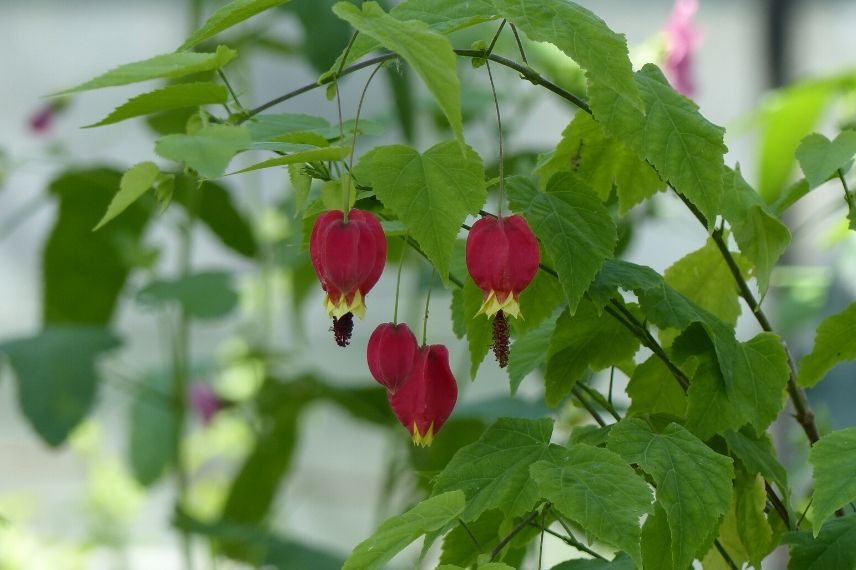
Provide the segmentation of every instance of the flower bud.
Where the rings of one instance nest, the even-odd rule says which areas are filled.
[[[388,392],[388,398],[395,414],[404,427],[410,431],[414,444],[426,447],[432,443],[434,437],[439,431],[450,415],[456,403],[458,390],[456,381],[449,367],[449,356],[446,347],[442,345],[430,345],[422,347],[417,356],[416,362],[410,376],[396,393]]]
[[[408,379],[417,360],[419,353],[419,347],[415,336],[406,324],[383,323],[376,328],[369,339],[367,351],[367,359],[370,372],[376,381],[387,388],[394,395]]]

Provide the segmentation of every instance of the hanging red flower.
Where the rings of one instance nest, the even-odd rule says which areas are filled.
[[[475,283],[484,293],[484,301],[476,315],[484,314],[489,318],[493,317],[494,337],[493,349],[501,367],[507,366],[508,350],[508,326],[505,315],[522,318],[519,303],[519,295],[534,279],[540,263],[540,255],[537,240],[525,219],[520,214],[506,217],[483,217],[472,226],[466,243],[466,260],[468,271]]]
[[[326,293],[324,303],[328,313],[333,319],[333,331],[338,345],[347,347],[353,326],[353,314],[363,319],[365,310],[364,298],[380,278],[385,264],[387,247],[386,240],[381,224],[372,213],[352,208],[345,221],[342,211],[337,210],[325,212],[315,222],[310,239],[310,252],[312,263],[323,289]]]
[[[388,391],[394,394],[402,387],[409,378],[419,355],[419,347],[416,339],[409,327],[405,324],[383,323],[376,328],[369,339],[367,350],[367,359],[370,372],[376,381],[386,387]]]
[[[456,381],[450,369],[448,351],[444,345],[428,345],[421,348],[410,376],[395,394],[388,392],[389,402],[402,425],[411,432],[413,443],[424,447],[431,445],[434,437],[440,430],[450,415],[456,403],[458,390]]]

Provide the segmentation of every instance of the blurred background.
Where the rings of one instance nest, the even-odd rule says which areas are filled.
[[[544,415],[539,373],[525,380],[517,397],[510,398],[507,377],[488,357],[471,383],[468,344],[454,335],[449,292],[439,290],[432,299],[428,340],[448,345],[462,394],[453,418],[430,451],[415,450],[369,378],[364,358],[367,339],[376,324],[391,320],[396,267],[392,263],[369,298],[367,320],[357,322],[351,350],[340,350],[332,341],[320,294],[301,249],[303,222],[295,218],[291,184],[286,169],[221,179],[223,202],[188,231],[183,208],[175,204],[146,227],[140,242],[120,249],[129,277],[109,315],[122,346],[98,359],[99,385],[91,413],[58,448],[46,445],[20,410],[21,391],[10,364],[0,366],[0,570],[37,569],[182,568],[177,526],[191,531],[196,568],[241,568],[209,548],[201,536],[227,537],[247,562],[283,568],[332,568],[384,518],[407,507],[456,448],[473,439],[498,415]],[[89,259],[50,275],[43,267],[65,246],[58,221],[75,207],[60,198],[68,170],[125,169],[146,159],[165,164],[153,151],[153,139],[187,116],[131,121],[96,129],[82,129],[141,91],[140,86],[118,87],[61,100],[44,98],[117,66],[174,50],[201,19],[221,2],[37,0],[0,3],[3,85],[0,91],[0,342],[36,336],[46,320],[45,295],[59,295],[67,304],[86,303],[86,288],[63,286],[78,272],[114,271]],[[771,202],[798,177],[793,152],[801,138],[814,130],[833,134],[854,119],[856,74],[856,2],[844,0],[702,0],[691,24],[697,29],[689,71],[691,93],[706,117],[727,129],[728,163],[739,162],[745,177]],[[795,238],[765,303],[798,357],[810,349],[816,323],[850,303],[856,294],[856,239],[847,230],[839,189],[820,188],[789,211],[787,222]],[[243,103],[249,108],[315,80],[332,62],[350,38],[350,29],[329,13],[330,0],[295,0],[220,37],[242,55],[225,70]],[[404,140],[422,149],[445,137],[444,121],[417,79],[400,70],[371,84],[358,149]],[[513,71],[495,69],[506,132],[507,172],[531,170],[538,155],[554,147],[575,110],[559,99],[520,80]],[[661,271],[705,242],[705,232],[673,196],[664,194],[627,215],[625,257]],[[158,286],[180,275],[186,245],[193,274],[204,276],[180,298],[205,298],[189,323],[187,427],[181,447],[187,466],[184,505],[176,511],[168,388],[176,337],[176,296],[158,294]],[[665,62],[674,45],[672,0],[582,0],[615,30],[626,34],[635,65]],[[498,147],[487,74],[461,61],[467,139],[495,172]],[[822,426],[853,426],[852,367],[841,366],[810,396]],[[531,65],[575,93],[585,90],[579,70],[557,50],[526,42]],[[412,254],[406,262],[401,294],[402,315],[416,329],[430,273],[426,264]],[[336,106],[320,89],[290,100],[270,112],[315,114],[336,124]],[[785,462],[798,463],[806,452],[795,422],[779,420],[774,429]],[[353,117],[366,74],[358,72],[340,83],[345,119]],[[491,38],[497,24],[490,22],[451,36],[456,48]],[[571,405],[552,412],[568,427],[589,421]],[[545,568],[566,558],[567,550],[547,539]],[[224,509],[252,527],[217,526]],[[497,52],[516,59],[516,49],[509,35],[498,42]],[[396,567],[412,569],[417,551],[408,551]],[[756,330],[744,313],[739,323],[746,339]],[[264,545],[264,560],[253,560],[248,545]],[[99,182],[115,189],[116,174],[107,170]],[[795,488],[807,483],[808,473],[791,472]],[[267,467],[242,480],[255,458]],[[241,154],[229,170],[260,158]],[[627,379],[616,375],[616,395],[620,401]],[[73,355],[45,366],[73,366]]]

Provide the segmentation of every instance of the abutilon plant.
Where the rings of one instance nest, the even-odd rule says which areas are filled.
[[[392,394],[396,394],[409,378],[418,359],[420,351],[415,335],[405,323],[383,323],[376,328],[369,339],[367,350],[367,360],[369,369],[374,379]]]
[[[409,377],[396,393],[388,391],[387,395],[391,406],[399,421],[411,434],[414,444],[424,447],[430,446],[434,438],[449,417],[456,403],[458,391],[457,384],[449,365],[449,354],[446,347],[440,344],[423,346],[420,350]]]
[[[365,307],[365,297],[378,281],[383,271],[386,259],[387,243],[381,224],[372,213],[352,208],[346,215],[340,210],[327,211],[315,221],[310,239],[310,253],[313,267],[325,293],[324,305],[333,322],[332,330],[337,344],[344,347],[349,344],[353,328],[353,314],[364,319]]]
[[[540,256],[537,240],[525,219],[520,214],[506,217],[483,217],[472,226],[466,244],[466,261],[468,272],[476,284],[484,293],[484,301],[475,316],[483,314],[493,319],[493,351],[501,367],[505,367],[508,361],[509,339],[507,316],[522,318],[519,302],[520,293],[531,283],[538,271]]]

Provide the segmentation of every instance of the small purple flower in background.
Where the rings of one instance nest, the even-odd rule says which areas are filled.
[[[46,134],[51,128],[56,117],[68,106],[68,99],[63,98],[53,100],[43,105],[29,118],[28,122],[31,132],[38,134]]]
[[[207,425],[211,422],[213,418],[224,406],[222,401],[219,397],[207,383],[202,381],[195,381],[190,388],[190,402],[193,409],[202,421],[203,425]]]
[[[693,18],[698,8],[698,0],[676,0],[673,10],[666,24],[666,44],[665,71],[676,90],[687,96],[692,96],[695,91],[695,84],[693,78],[693,64],[695,52],[702,41],[703,33],[693,22]]]

